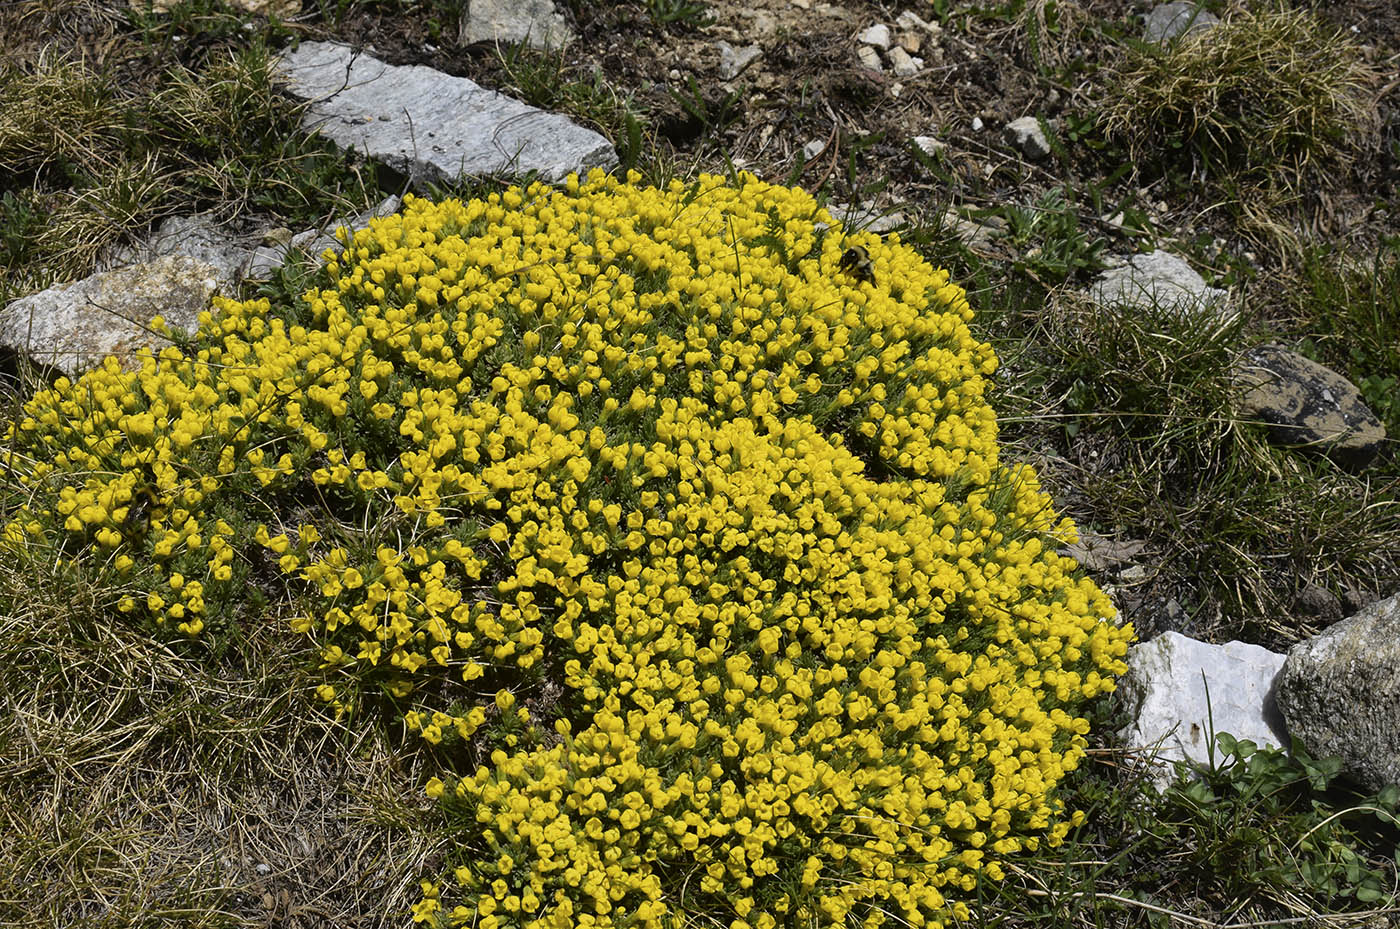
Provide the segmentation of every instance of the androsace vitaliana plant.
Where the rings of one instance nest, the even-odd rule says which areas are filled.
[[[248,590],[304,606],[291,626],[318,643],[325,675],[319,694],[342,714],[390,705],[445,757],[471,761],[428,782],[461,838],[443,873],[427,880],[414,917],[427,925],[665,927],[699,914],[728,926],[943,924],[965,917],[978,880],[1000,880],[1007,856],[1060,842],[1078,818],[1054,794],[1086,748],[1083,702],[1111,690],[1132,630],[1113,624],[1110,601],[1055,550],[1074,537],[1025,467],[1001,463],[984,390],[997,362],[971,334],[965,293],[896,238],[845,230],[806,193],[741,176],[652,189],[597,174],[559,190],[537,184],[465,203],[407,199],[402,213],[343,236],[316,285],[294,305],[220,301],[192,339],[125,369],[117,362],[34,395],[7,441],[30,501],[7,521],[7,542],[111,579],[117,611],[191,647],[261,616],[248,607]],[[869,250],[870,274],[841,259],[856,245]]]

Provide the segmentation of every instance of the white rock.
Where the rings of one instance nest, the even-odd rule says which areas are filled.
[[[1200,276],[1182,259],[1165,251],[1160,250],[1149,253],[1135,255],[1101,273],[1090,286],[1089,297],[1100,305],[1128,306],[1143,309],[1155,307],[1189,315],[1223,312],[1229,295],[1225,290],[1208,287]]]
[[[923,153],[932,157],[947,147],[947,143],[932,136],[917,136],[912,139],[913,142]]]
[[[1031,161],[1039,161],[1051,154],[1051,147],[1037,118],[1032,116],[1025,116],[1017,119],[1007,124],[1003,134],[1005,141],[1019,152],[1022,156]]]
[[[929,34],[936,41],[943,30],[940,24],[926,21],[911,11],[905,11],[900,13],[896,19],[896,24],[903,29],[919,29]]]
[[[613,146],[598,133],[460,78],[420,66],[395,67],[338,43],[305,42],[277,62],[277,72],[295,98],[311,101],[302,120],[305,128],[318,130],[341,147],[356,149],[407,175],[417,185],[455,181],[463,176],[522,175],[533,171],[551,182],[561,181],[571,172],[585,173],[593,167],[610,168],[618,162]]]
[[[975,116],[972,120],[971,127],[974,131],[980,131],[984,126],[983,120],[979,117]]]
[[[928,30],[930,25],[916,14],[911,11],[903,11],[896,17],[896,25],[902,28],[908,29],[917,28]]]
[[[463,45],[484,42],[526,43],[535,48],[560,48],[572,42],[574,37],[563,16],[556,8],[552,0],[470,0],[463,8],[463,14],[460,19],[458,42]]]
[[[1217,764],[1223,760],[1218,746],[1211,745],[1212,731],[1252,741],[1259,747],[1281,748],[1290,742],[1274,694],[1274,684],[1286,657],[1250,643],[1232,642],[1222,646],[1212,645],[1170,631],[1130,649],[1126,659],[1129,670],[1118,683],[1118,695],[1136,721],[1118,733],[1124,747],[1152,752],[1149,776],[1160,789],[1173,780],[1172,760],[1208,764],[1212,746]]]
[[[883,71],[883,65],[879,53],[874,47],[867,45],[862,45],[857,49],[858,58],[863,66],[872,71],[880,72]]]
[[[826,149],[826,143],[821,140],[812,140],[803,145],[803,152],[805,160],[809,161],[820,155]]]
[[[863,31],[858,37],[858,41],[866,45],[873,46],[883,50],[890,49],[892,38],[889,28],[884,23],[878,23]]]
[[[896,45],[889,50],[888,54],[894,73],[902,77],[908,77],[917,74],[923,63],[921,59],[910,56],[902,47]]]
[[[81,281],[52,287],[12,302],[0,312],[0,345],[24,354],[37,363],[51,366],[73,377],[111,355],[126,358],[145,346],[159,350],[170,342],[150,328],[149,323],[158,314],[173,328],[190,334],[198,328],[198,314],[207,308],[223,277],[219,268],[187,255],[167,255],[145,263],[93,275]]]

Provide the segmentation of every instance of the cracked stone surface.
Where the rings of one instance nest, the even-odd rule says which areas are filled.
[[[127,362],[141,347],[161,348],[171,343],[148,326],[152,317],[159,315],[173,328],[192,333],[197,328],[199,313],[206,310],[223,277],[219,268],[191,256],[175,254],[119,269],[100,273],[74,283],[55,286],[12,302],[0,312],[0,346],[22,353],[35,362],[75,376],[100,362],[106,355],[115,355]]]
[[[340,43],[305,42],[278,60],[277,71],[294,97],[311,102],[303,119],[304,128],[318,131],[342,148],[354,149],[408,176],[415,186],[455,181],[464,176],[523,176],[532,172],[551,182],[562,182],[571,171],[584,174],[593,167],[608,169],[617,163],[616,152],[606,138],[557,114],[551,114],[457,77],[423,66],[392,66]]]

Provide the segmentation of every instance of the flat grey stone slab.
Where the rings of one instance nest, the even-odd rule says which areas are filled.
[[[1128,749],[1157,750],[1149,776],[1160,789],[1171,783],[1173,776],[1172,761],[1209,762],[1212,722],[1216,733],[1227,733],[1240,740],[1248,739],[1260,747],[1285,747],[1289,741],[1275,698],[1274,684],[1286,657],[1249,643],[1231,642],[1219,647],[1170,631],[1146,642],[1130,648],[1126,660],[1130,668],[1118,684],[1118,695],[1136,721],[1119,733],[1119,739]],[[1217,763],[1222,760],[1218,747],[1214,750]]]
[[[343,148],[355,149],[407,175],[415,185],[455,181],[464,176],[523,176],[533,171],[549,182],[562,182],[571,171],[583,174],[595,167],[607,169],[617,164],[616,152],[608,139],[559,115],[548,113],[460,78],[421,66],[392,66],[340,43],[306,42],[283,55],[276,68],[293,96],[311,102],[302,122],[308,130],[317,130]]]
[[[23,354],[35,362],[75,376],[99,363],[107,354],[127,358],[146,345],[158,350],[170,342],[149,328],[150,318],[159,315],[173,328],[191,333],[197,330],[199,313],[209,308],[210,299],[222,282],[221,269],[188,255],[165,255],[146,263],[100,273],[74,283],[55,286],[12,302],[0,312],[0,345]]]
[[[97,271],[107,271],[135,264],[146,263],[167,255],[185,255],[199,260],[218,269],[221,280],[220,292],[227,296],[234,296],[234,285],[241,279],[242,269],[260,237],[256,235],[239,235],[220,225],[210,213],[167,217],[147,236],[129,246],[113,249],[110,255],[98,265]]]

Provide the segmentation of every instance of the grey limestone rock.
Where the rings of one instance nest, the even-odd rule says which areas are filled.
[[[173,328],[192,333],[197,328],[199,313],[206,310],[223,277],[220,269],[196,258],[178,254],[162,256],[149,262],[96,274],[79,282],[55,286],[12,302],[0,312],[0,345],[24,354],[34,361],[74,376],[100,362],[107,355],[129,357],[143,346],[164,347],[170,341],[150,329],[150,320],[159,314]]]
[[[1237,360],[1233,374],[1241,391],[1236,410],[1242,418],[1267,422],[1272,440],[1283,445],[1314,447],[1343,464],[1355,467],[1363,466],[1375,456],[1386,436],[1384,425],[1368,407],[1356,387],[1338,373],[1295,352],[1271,343],[1250,349]]]
[[[1171,631],[1128,649],[1128,672],[1119,681],[1118,694],[1136,720],[1118,734],[1121,742],[1130,749],[1157,750],[1149,774],[1160,788],[1172,781],[1171,760],[1186,760],[1203,765],[1209,762],[1212,724],[1216,733],[1227,733],[1241,740],[1248,739],[1261,747],[1286,747],[1289,738],[1274,698],[1274,682],[1286,657],[1255,645],[1234,641],[1218,647]]]
[[[878,72],[882,72],[884,68],[879,52],[875,47],[868,45],[861,45],[857,50],[858,58],[863,67],[871,71]]]
[[[484,42],[524,43],[539,49],[558,49],[572,42],[575,37],[552,0],[469,0],[460,20],[458,42],[463,45]]]
[[[252,236],[233,234],[203,215],[167,218],[151,235],[133,245],[113,251],[103,263],[104,270],[76,283],[58,285],[12,302],[0,312],[0,346],[23,354],[33,361],[74,377],[109,355],[128,357],[143,346],[162,348],[171,342],[149,327],[150,318],[159,314],[171,328],[191,333],[197,329],[199,313],[209,308],[213,294],[233,295],[236,284],[245,279],[265,279],[299,248],[314,256],[341,245],[329,232],[313,229],[258,245]],[[399,198],[392,196],[370,210],[337,224],[356,229],[366,226],[371,217],[388,215],[399,207]]]
[[[861,32],[857,40],[866,45],[873,46],[882,50],[890,49],[892,42],[891,32],[888,26],[882,23],[876,23]]]
[[[1400,594],[1371,605],[1290,650],[1278,684],[1278,703],[1290,730],[1315,757],[1341,756],[1344,772],[1370,791],[1400,782]]]
[[[1156,7],[1147,14],[1144,32],[1144,41],[1164,44],[1182,36],[1209,29],[1219,23],[1219,18],[1190,0],[1174,0]]]
[[[1032,116],[1025,116],[1008,123],[1004,130],[1004,138],[1007,143],[1029,161],[1041,161],[1051,153],[1051,147],[1038,119]]]
[[[909,77],[918,73],[922,67],[923,63],[921,58],[911,56],[903,47],[896,45],[889,50],[888,54],[894,74],[901,77]]]
[[[1209,287],[1184,259],[1159,249],[1155,252],[1134,255],[1101,273],[1090,286],[1089,295],[1094,302],[1103,305],[1127,306],[1145,309],[1158,308],[1193,316],[1222,311],[1228,298],[1228,291]]]
[[[609,140],[556,114],[550,114],[461,78],[420,66],[392,66],[338,43],[305,42],[279,59],[278,71],[294,96],[311,102],[304,117],[305,128],[318,130],[341,147],[355,149],[409,176],[415,184],[456,181],[459,177],[494,175],[521,176],[533,171],[555,183],[574,171],[582,174],[595,167],[610,168],[618,162]]]

